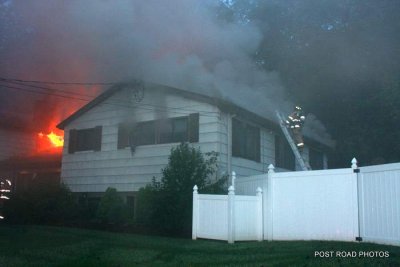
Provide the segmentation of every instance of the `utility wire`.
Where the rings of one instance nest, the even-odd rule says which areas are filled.
[[[131,108],[137,108],[152,111],[156,110],[157,111],[169,111],[176,114],[187,115],[188,112],[199,112],[202,116],[211,117],[218,117],[218,112],[212,112],[217,114],[217,115],[211,115],[203,114],[210,111],[193,110],[189,110],[177,108],[165,107],[155,105],[145,104],[150,107],[143,106],[143,104],[133,106],[128,102],[110,102],[105,101],[104,104],[122,107]],[[64,95],[55,93],[45,92],[27,88],[23,88],[6,85],[0,85],[1,87],[28,92],[30,93],[51,96],[59,97],[67,99],[71,99],[76,100],[88,102],[93,99],[88,99],[84,98],[76,97],[69,95]],[[170,109],[172,109],[178,110],[176,111]],[[184,113],[183,111],[188,111]]]
[[[86,102],[90,101],[89,99],[85,99],[71,96],[66,95],[62,95],[54,93],[45,92],[32,89],[27,88],[23,88],[6,85],[0,85],[2,87],[3,87],[16,90],[24,91],[36,94],[46,95],[51,96],[62,97],[62,98],[78,100],[82,101],[86,101]]]
[[[26,84],[19,82],[11,81],[5,80],[7,79],[0,78],[0,82],[5,82],[18,85],[41,89],[49,91],[56,91],[63,94],[62,95],[54,93],[45,92],[29,89],[21,88],[17,88],[12,86],[2,85],[3,86],[12,89],[22,90],[27,91],[33,93],[37,92],[41,94],[45,94],[50,95],[67,98],[83,101],[90,101],[97,96],[84,94],[73,92],[68,92],[64,90],[60,89],[45,87]],[[148,106],[161,109],[170,110],[179,110],[191,112],[195,111],[209,114],[214,114],[219,115],[219,112],[212,111],[196,110],[190,109],[186,109],[186,107],[193,107],[193,105],[184,107],[166,107],[150,104],[141,103],[144,106]],[[115,102],[115,104],[123,103],[130,104],[129,102]],[[88,97],[91,99],[81,98],[81,97]],[[80,96],[75,98],[75,95]],[[109,101],[108,103],[113,103]]]
[[[11,81],[1,78],[0,77],[0,82],[4,82],[18,85],[30,87],[40,89],[51,91],[57,91],[61,93],[64,93],[68,95],[76,95],[93,98],[97,96],[91,95],[83,94],[75,92],[69,92],[61,89],[45,87],[33,85],[28,84],[21,82]]]
[[[0,81],[16,84],[24,86],[27,86],[40,89],[59,91],[59,92],[67,94],[76,95],[94,98],[97,96],[83,94],[74,92],[66,92],[65,90],[53,88],[37,86],[33,85],[25,84],[28,83],[38,83],[47,84],[68,85],[114,85],[119,83],[108,82],[110,83],[102,82],[104,83],[94,83],[72,82],[57,82],[41,81],[25,80],[19,79],[15,79],[0,77]],[[166,107],[164,108],[171,109],[184,110],[185,107]],[[208,111],[203,111],[201,112],[208,113],[212,113],[219,114],[218,112]],[[156,105],[147,104],[144,104],[142,105],[154,106]],[[190,110],[185,110],[187,111],[192,111]],[[186,106],[189,107],[193,107],[191,106]]]
[[[16,79],[0,77],[1,80],[10,81],[20,82],[25,83],[34,83],[45,84],[64,85],[112,85],[119,84],[116,82],[58,82],[46,81],[28,80]]]

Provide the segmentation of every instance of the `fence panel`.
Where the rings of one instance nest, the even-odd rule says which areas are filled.
[[[235,188],[236,192],[234,192],[238,195],[244,195],[253,196],[255,191],[258,187],[262,188],[264,192],[266,192],[264,187],[267,180],[268,176],[267,174],[261,174],[263,175],[258,175],[246,177],[241,177],[235,180],[235,184],[236,184]]]
[[[260,240],[264,238],[270,240],[334,240],[353,241],[358,237],[362,237],[363,241],[396,245],[400,245],[400,163],[363,167],[358,169],[354,158],[352,168],[314,171],[286,172],[275,173],[271,164],[268,174],[240,178],[236,182],[239,195],[235,195],[231,186],[229,196],[205,195],[198,195],[196,189],[193,196],[193,237],[227,240],[231,242],[235,240]],[[264,197],[260,193],[254,196],[254,190],[260,186],[264,189]]]
[[[243,241],[248,240],[257,240],[262,241],[263,237],[262,220],[262,190],[258,188],[256,196],[235,196],[233,186],[230,186],[228,195],[210,195],[197,193],[197,187],[194,188],[193,197],[193,226],[192,239],[202,238],[222,240],[226,240],[231,243],[237,240]]]
[[[228,240],[228,196],[224,195],[214,195],[198,194],[198,218],[197,233],[197,237],[204,238],[222,240]]]
[[[360,234],[364,241],[382,243],[396,245],[400,245],[400,163],[364,167],[360,167],[359,180],[360,210]]]
[[[241,241],[250,240],[262,240],[262,229],[259,228],[262,224],[262,210],[258,210],[261,206],[261,198],[259,199],[255,196],[235,196],[235,240]]]
[[[337,169],[335,170],[309,171],[278,173],[271,173],[272,197],[272,228],[272,238],[275,240],[341,240],[354,241],[358,234],[357,186],[357,175],[353,173],[353,169]]]

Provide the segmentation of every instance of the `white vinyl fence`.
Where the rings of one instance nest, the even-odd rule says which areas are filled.
[[[232,244],[234,241],[255,240],[263,241],[262,216],[262,191],[260,187],[257,190],[256,196],[235,196],[233,185],[230,187],[228,195],[218,195],[198,194],[197,189],[195,185],[193,193],[193,212],[192,239],[202,238],[222,240],[226,240]]]
[[[350,169],[293,172],[274,173],[270,173],[270,178],[268,185],[272,187],[270,196],[267,200],[268,217],[267,224],[272,231],[272,236],[268,239],[279,240],[339,240],[354,241],[358,234],[357,189],[357,175]]]
[[[400,163],[357,168],[356,159],[353,159],[351,168],[326,170],[274,173],[274,167],[270,164],[268,174],[233,179],[236,186],[237,199],[243,195],[253,195],[258,187],[263,188],[262,208],[251,209],[250,201],[243,209],[235,208],[232,225],[242,225],[242,218],[250,218],[248,212],[256,218],[262,218],[263,239],[268,240],[332,240],[355,241],[355,240],[388,244],[400,245]],[[200,212],[196,216],[196,223],[201,222],[202,226],[197,225],[197,237],[227,240],[227,225],[221,226],[221,233],[214,224],[216,220],[227,222],[228,218],[209,217],[212,211],[218,214],[213,216],[228,216],[227,203],[222,211],[217,211],[212,200],[204,198],[204,203],[195,205],[203,205],[203,208],[197,207]],[[233,240],[258,240],[256,233],[260,226],[243,221],[243,229],[247,228],[251,233],[250,227],[259,227],[251,234],[241,236],[236,227],[234,234],[241,238]],[[219,197],[227,199],[227,196],[213,196],[214,198]],[[260,214],[254,215],[256,210],[261,210]]]
[[[360,235],[364,241],[396,245],[400,245],[400,163],[391,164],[363,167],[360,168],[359,177],[359,188],[360,204],[359,208],[360,218]]]

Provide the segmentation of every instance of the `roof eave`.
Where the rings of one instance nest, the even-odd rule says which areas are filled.
[[[183,96],[204,102],[212,105],[216,105],[220,110],[233,114],[237,114],[243,118],[258,124],[277,133],[280,133],[280,128],[277,122],[263,117],[257,114],[247,110],[228,101],[220,99],[216,99],[209,96],[172,87],[168,86],[163,86],[173,92],[178,93]],[[125,83],[120,83],[113,86],[101,94],[78,110],[70,116],[58,124],[57,128],[64,130],[67,125],[74,120],[97,105],[101,103],[126,86],[131,83],[127,82]],[[320,142],[320,141],[305,137],[305,141],[309,143],[313,144],[313,146],[322,147],[332,150],[334,147]],[[157,85],[152,83],[146,83],[149,85]]]
[[[102,93],[92,100],[76,111],[71,115],[64,120],[57,124],[56,127],[62,130],[72,121],[91,109],[97,105],[101,103],[118,91],[123,88],[123,84],[116,84]]]

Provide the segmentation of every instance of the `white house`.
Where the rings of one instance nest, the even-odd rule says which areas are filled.
[[[81,193],[89,197],[98,198],[109,187],[114,187],[126,197],[128,203],[134,203],[135,192],[150,182],[153,177],[160,178],[161,169],[166,166],[171,148],[182,142],[189,142],[203,152],[215,151],[219,153],[219,173],[236,172],[238,177],[266,173],[268,165],[272,163],[279,168],[295,170],[296,166],[293,154],[283,136],[277,123],[260,114],[255,113],[224,100],[179,89],[151,83],[134,82],[114,86],[83,107],[58,125],[65,133],[65,140],[63,149],[61,179],[72,191]],[[326,152],[330,146],[306,137],[306,147],[303,151],[305,158],[309,158],[311,166],[316,169],[328,168]]]

